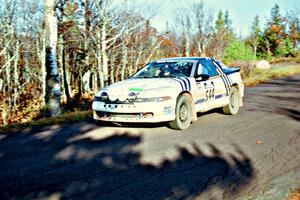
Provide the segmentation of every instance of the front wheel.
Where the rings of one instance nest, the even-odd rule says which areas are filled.
[[[237,114],[240,106],[239,101],[239,92],[238,88],[234,87],[232,87],[229,95],[229,104],[227,106],[223,107],[223,112],[226,114],[233,115]]]
[[[183,95],[178,97],[175,113],[176,115],[175,120],[169,123],[170,127],[174,129],[180,130],[187,129],[189,126],[191,122],[192,116],[192,112],[191,103],[189,97]]]

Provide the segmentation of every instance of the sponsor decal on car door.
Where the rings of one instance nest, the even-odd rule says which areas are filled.
[[[197,89],[195,97],[195,105],[196,111],[202,111],[207,110],[212,101],[213,103],[215,96],[215,85],[214,81],[210,80],[205,81],[197,80],[196,83]]]

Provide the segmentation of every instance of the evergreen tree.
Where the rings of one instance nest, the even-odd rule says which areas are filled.
[[[259,20],[259,15],[255,16],[254,21],[252,23],[250,31],[250,36],[248,40],[248,42],[251,46],[253,50],[253,58],[256,59],[257,55],[258,48],[261,36],[261,32]]]
[[[234,39],[234,35],[231,26],[231,20],[229,17],[229,12],[230,11],[226,10],[224,15],[222,10],[219,10],[218,16],[216,22],[215,21],[215,26],[214,43],[213,47],[215,50],[215,52],[213,52],[214,56],[222,60],[224,56],[224,51],[229,42],[233,40]]]
[[[299,49],[300,47],[300,20],[298,16],[297,17],[297,12],[290,11],[286,18],[287,20],[288,31],[287,33],[289,37],[290,42],[292,49]]]
[[[283,18],[280,13],[280,9],[278,5],[279,4],[275,4],[270,13],[271,16],[268,22],[267,21],[267,26],[264,33],[264,39],[265,37],[264,46],[266,47],[268,56],[271,53],[276,56],[288,55],[286,44],[288,44],[285,42],[287,35],[285,29],[284,19]]]
[[[230,32],[232,32],[232,26],[231,28],[232,22],[232,21],[229,16],[229,12],[230,11],[226,10],[224,16],[224,24],[226,29]]]
[[[278,4],[275,4],[273,8],[271,10],[271,14],[270,12],[271,17],[269,22],[267,23],[270,25],[275,25],[280,26],[282,23],[282,18],[280,13],[280,9]]]
[[[222,10],[219,10],[218,16],[216,22],[216,27],[215,25],[216,32],[221,32],[225,27],[225,21],[224,19]]]

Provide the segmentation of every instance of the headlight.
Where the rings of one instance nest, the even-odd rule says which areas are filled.
[[[108,100],[108,94],[106,92],[102,92],[101,95],[101,100],[104,101]]]
[[[173,98],[169,96],[161,96],[163,97],[158,97],[142,98],[137,98],[135,102],[161,102],[165,101],[170,100]]]
[[[135,102],[137,98],[137,96],[134,92],[130,92],[132,93],[129,93],[128,97],[128,101],[131,103]]]

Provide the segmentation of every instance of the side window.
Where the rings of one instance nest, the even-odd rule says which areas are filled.
[[[200,61],[200,62],[205,69],[206,67],[207,72],[209,76],[209,77],[213,77],[219,75],[216,69],[216,68],[213,63],[212,60],[203,59],[203,60]]]
[[[198,63],[197,70],[195,74],[196,75],[204,74],[208,74],[208,72],[206,68],[205,69],[201,63]]]

